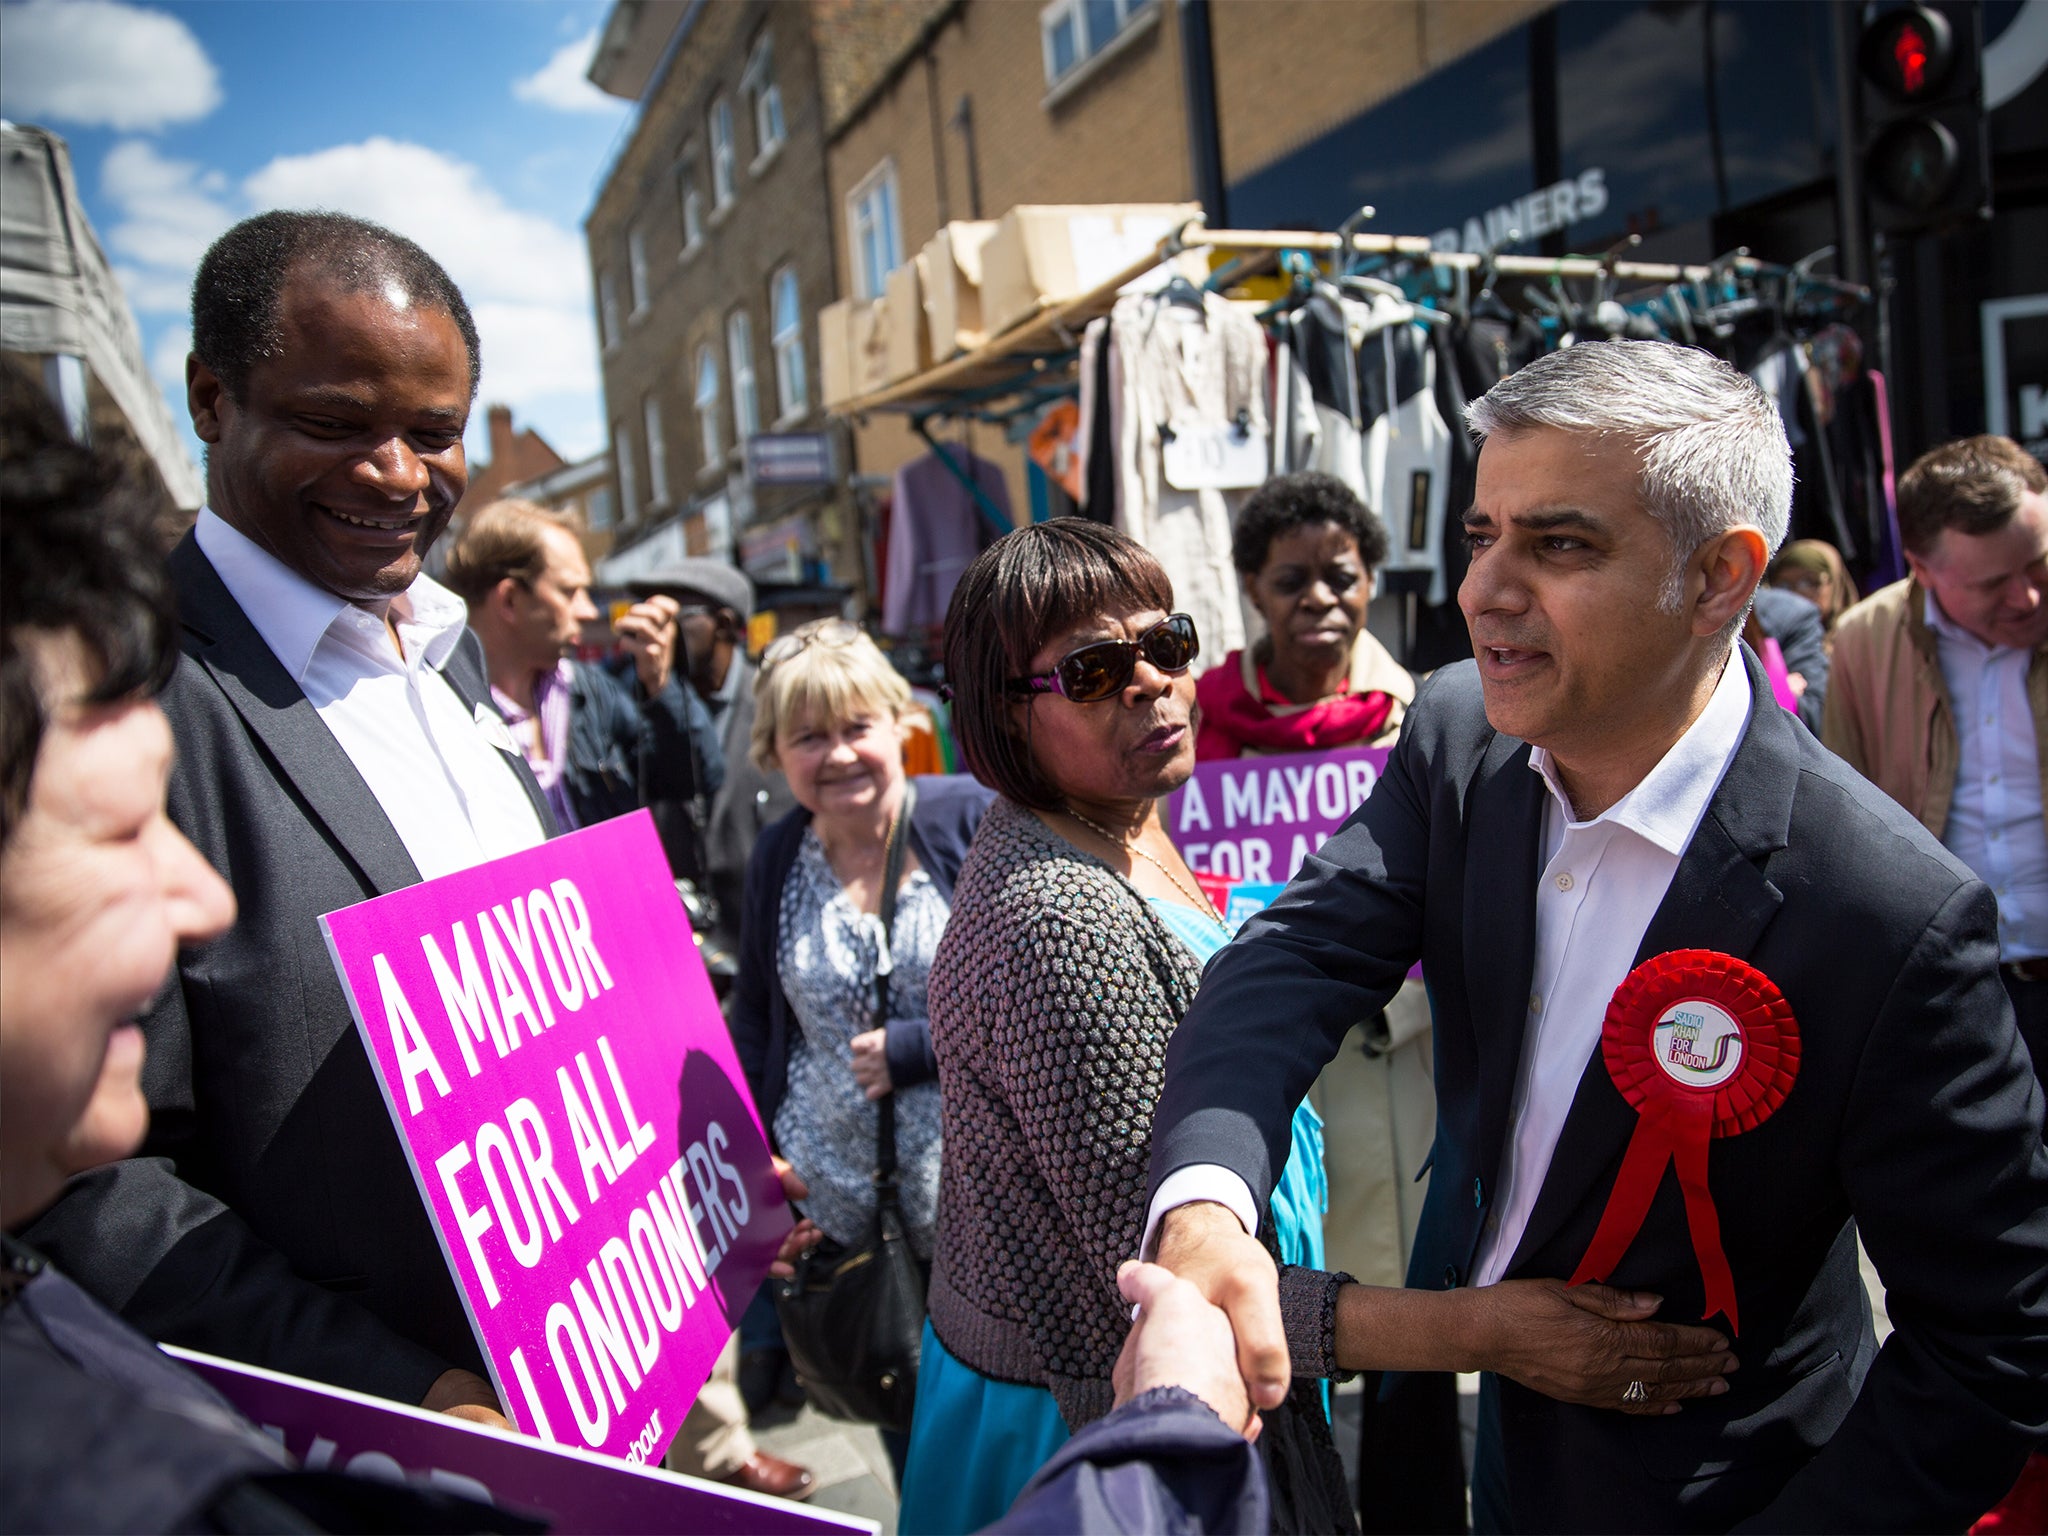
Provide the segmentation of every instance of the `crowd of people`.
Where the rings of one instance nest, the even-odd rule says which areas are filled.
[[[1479,454],[1461,602],[1476,660],[1411,677],[1366,624],[1387,533],[1348,487],[1315,472],[1274,477],[1236,517],[1237,593],[1180,594],[1140,542],[1079,518],[1024,525],[979,554],[953,589],[941,646],[960,775],[906,773],[911,688],[860,626],[826,618],[748,654],[749,581],[712,559],[654,572],[613,620],[609,662],[574,659],[597,610],[575,521],[516,500],[466,510],[438,581],[423,566],[461,503],[479,342],[461,292],[418,246],[359,219],[278,211],[236,225],[196,278],[187,396],[207,457],[207,507],[166,560],[122,476],[11,374],[0,406],[0,1134],[7,1266],[0,1278],[0,1518],[12,1529],[530,1529],[509,1511],[301,1468],[151,1343],[171,1343],[501,1428],[507,1423],[322,940],[318,916],[645,807],[696,910],[738,1058],[797,1213],[778,1273],[856,1269],[884,1204],[897,1212],[924,1307],[904,1415],[882,1425],[905,1530],[1963,1529],[2008,1498],[2002,1528],[2048,1516],[2030,1456],[2048,1440],[2048,473],[2002,437],[1934,448],[1897,485],[1908,580],[1863,598],[1831,545],[1784,541],[1793,468],[1776,404],[1719,360],[1664,341],[1582,343],[1512,372],[1470,411]],[[1273,902],[1233,931],[1161,813],[1201,760],[1389,748],[1376,788]],[[669,1466],[760,1493],[807,1498],[816,1477],[755,1443],[748,1408],[796,1393],[764,1290],[675,1435]],[[1330,1386],[1365,1376],[1364,1447],[1351,1485],[1332,1428]],[[1219,658],[1186,610],[1240,602],[1255,639]],[[1460,1450],[1454,1373],[1481,1373],[1473,1464]],[[1858,1245],[1884,1282],[1893,1333],[1874,1334]]]

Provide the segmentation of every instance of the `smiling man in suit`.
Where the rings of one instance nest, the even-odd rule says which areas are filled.
[[[1419,696],[1376,792],[1217,960],[1172,1044],[1152,1139],[1157,1254],[1231,1313],[1254,1400],[1269,1403],[1288,1375],[1271,1265],[1249,1230],[1286,1152],[1290,1113],[1353,1020],[1380,1008],[1419,958],[1436,1008],[1438,1119],[1433,1176],[1409,1277],[1407,1353],[1418,1368],[1488,1369],[1489,1286],[1512,1277],[1597,1278],[1664,1297],[1668,1319],[1715,1318],[1740,1360],[1725,1393],[1678,1403],[1650,1376],[1596,1402],[1509,1368],[1483,1377],[1473,1513],[1489,1529],[1959,1529],[2002,1494],[2048,1422],[2048,1177],[2040,1096],[1999,980],[1990,892],[1915,822],[1792,723],[1736,635],[1790,510],[1790,456],[1774,408],[1747,380],[1703,353],[1652,342],[1573,346],[1508,377],[1471,410],[1482,447],[1461,593],[1477,659],[1439,673]],[[1896,1332],[1878,1350],[1857,1265],[1858,1230],[1886,1283]]]
[[[208,506],[169,559],[183,626],[182,658],[161,700],[178,748],[168,796],[172,819],[235,889],[243,919],[218,945],[181,954],[174,981],[144,1019],[151,1131],[140,1156],[83,1175],[35,1228],[32,1238],[151,1337],[478,1420],[501,1422],[473,1337],[323,944],[320,914],[542,842],[554,822],[490,699],[483,659],[460,600],[419,570],[467,485],[462,436],[479,377],[477,332],[459,290],[420,247],[375,225],[329,213],[274,212],[238,224],[209,251],[196,278],[188,395],[195,432],[207,445]]]

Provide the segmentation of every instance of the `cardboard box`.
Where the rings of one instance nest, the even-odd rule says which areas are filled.
[[[886,382],[894,383],[923,371],[931,365],[931,348],[928,340],[922,294],[921,269],[925,261],[921,252],[915,259],[891,271],[886,278],[882,314],[878,323],[885,359]]]
[[[1199,203],[1177,204],[1027,205],[1009,209],[982,250],[981,308],[990,336],[999,334],[1044,308],[1082,295],[1131,266],[1180,225],[1201,215]]]
[[[880,326],[885,302],[878,300],[844,299],[822,307],[819,312],[820,366],[824,405],[828,410],[884,387],[888,383],[886,341]]]
[[[924,247],[922,275],[927,330],[934,360],[941,361],[982,345],[987,335],[982,313],[983,249],[997,227],[996,220],[955,221],[942,227]]]

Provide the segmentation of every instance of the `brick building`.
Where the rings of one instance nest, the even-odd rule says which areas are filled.
[[[457,514],[458,521],[504,495],[508,487],[537,478],[564,467],[567,463],[536,430],[516,428],[510,407],[494,403],[487,408],[489,458],[473,470]]]
[[[601,364],[616,486],[615,553],[600,570],[600,584],[685,551],[740,559],[748,549],[769,551],[759,575],[794,586],[856,583],[860,560],[843,493],[830,486],[759,486],[748,472],[747,441],[757,435],[825,432],[817,382],[817,309],[835,296],[817,72],[809,6],[760,0],[620,0],[609,15],[589,77],[602,89],[640,105],[585,224],[598,306]]]
[[[817,0],[816,14],[832,211],[839,224],[837,279],[840,293],[867,298],[879,292],[880,267],[910,259],[946,220],[999,216],[1014,204],[1203,201],[1215,225],[1230,217],[1221,192],[1542,9],[1550,0],[1376,0],[1371,4],[1281,3],[1263,0],[1065,0],[1039,6],[997,0]],[[924,448],[900,420],[876,415],[857,427],[856,454],[863,471],[885,473]],[[990,429],[976,428],[972,448],[1006,468],[1014,507],[1024,505],[1022,452]],[[1206,121],[1199,101],[1204,77],[1215,109]]]

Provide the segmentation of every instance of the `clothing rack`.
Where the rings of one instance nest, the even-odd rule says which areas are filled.
[[[1610,255],[1547,257],[1437,250],[1427,237],[1345,231],[1212,230],[1196,219],[1161,239],[1154,249],[1076,298],[1041,305],[1039,311],[974,349],[905,379],[832,407],[834,414],[857,421],[871,414],[900,414],[971,497],[980,515],[1000,534],[1014,526],[932,436],[932,422],[952,420],[1005,424],[1075,390],[1074,371],[1082,333],[1091,322],[1109,313],[1123,289],[1185,252],[1208,251],[1242,258],[1211,275],[1208,286],[1242,275],[1245,267],[1292,250],[1323,257],[1382,257],[1448,271],[1558,280],[1598,279],[1626,283],[1704,283],[1790,274],[1804,286],[1867,302],[1869,289],[1837,279],[1763,263],[1741,249],[1706,265],[1644,261]]]

